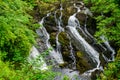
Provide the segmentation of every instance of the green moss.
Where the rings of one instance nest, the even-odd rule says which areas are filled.
[[[53,47],[55,47],[56,43],[56,33],[54,32],[50,34],[50,42]]]
[[[82,54],[79,50],[77,53],[77,57],[82,58],[83,56],[83,52]]]
[[[88,62],[88,61],[84,56],[82,52],[78,51],[76,52],[77,56],[77,67],[80,72],[81,73],[85,72],[85,71],[90,69],[91,67],[89,63]]]
[[[65,46],[69,45],[69,38],[68,38],[66,33],[65,32],[61,32],[58,37],[59,38],[59,42],[63,45]]]

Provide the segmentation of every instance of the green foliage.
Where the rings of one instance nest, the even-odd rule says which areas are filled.
[[[98,80],[119,80],[120,78],[120,50],[119,48],[116,59],[114,62],[109,63],[107,67],[105,67],[105,69],[103,73],[102,72],[99,78],[98,76]]]
[[[31,16],[27,13],[31,13],[30,10],[31,12],[33,7],[37,5],[36,2],[37,0],[0,0],[0,80],[54,80],[54,78],[57,74],[51,71],[51,69],[46,70],[44,71],[33,67],[36,66],[40,67],[38,66],[42,65],[42,63],[40,64],[37,63],[37,61],[35,61],[35,65],[33,66],[33,64],[27,62],[27,61],[25,62],[26,59],[25,59],[29,54],[30,48],[31,50],[32,45],[35,41],[34,37],[35,33],[33,31],[41,25],[35,24],[34,24],[35,22]],[[49,50],[44,53],[48,54]]]
[[[2,54],[0,54],[1,55],[3,55],[2,60],[8,60],[12,61],[19,62],[23,61],[24,57],[26,57],[29,53],[31,46],[32,46],[31,43],[35,42],[34,39],[33,31],[28,28],[32,27],[29,25],[31,24],[30,20],[32,20],[32,17],[26,13],[28,12],[26,11],[30,10],[29,6],[24,2],[20,0],[3,0],[1,1],[0,2],[0,50]]]
[[[33,7],[37,5],[36,2],[37,4],[37,0],[24,0],[22,1],[26,1],[26,3],[30,6],[28,7],[35,8]]]
[[[68,76],[65,75],[63,78],[63,80],[70,80]]]
[[[95,24],[97,24],[97,28],[98,30],[95,35],[97,37],[101,37],[99,36],[104,35],[110,40],[115,41],[118,46],[120,42],[120,36],[119,38],[120,34],[119,32],[120,28],[120,19],[119,21],[120,15],[119,17],[120,13],[120,10],[118,4],[115,3],[115,0],[84,0],[87,5],[91,7],[90,8],[93,14],[94,14],[94,18],[95,18],[97,23]]]
[[[41,1],[49,3],[52,3],[57,1],[59,0],[41,0]]]
[[[1,76],[0,74],[0,80],[13,80],[14,76],[15,78],[15,73],[12,69],[10,70],[8,66],[10,65],[7,63],[3,63],[0,59],[0,72]]]
[[[8,63],[9,62],[5,63],[0,60],[0,72],[1,76],[0,74],[0,80],[54,80],[54,78],[57,74],[51,71],[51,69],[44,71],[38,70],[40,69],[34,69],[32,65],[28,63],[25,63],[20,66],[21,68],[22,69],[15,70],[11,67],[8,67],[11,65]]]

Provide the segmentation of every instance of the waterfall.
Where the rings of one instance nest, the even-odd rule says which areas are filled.
[[[74,15],[69,17],[69,21],[68,22],[69,26],[73,26],[77,28],[83,33],[86,38],[87,36],[83,30],[80,26],[79,20],[75,17],[73,16],[76,16],[77,13],[81,12],[80,8],[78,7],[74,4],[74,7],[77,8],[77,12],[74,14],[72,14]]]
[[[106,39],[104,35],[100,36],[100,37],[105,45],[108,49],[110,52],[111,50],[111,57],[109,58],[112,58],[107,60],[109,61],[114,61],[114,57],[115,53],[114,49],[111,47],[107,39],[107,37]]]
[[[44,37],[44,41],[46,45],[47,49],[52,48],[52,47],[49,41],[50,37],[47,31],[43,25],[44,21],[45,18],[51,15],[50,14],[49,12],[46,17],[43,17],[41,21],[38,23],[42,26],[40,28],[36,30],[37,33],[40,37],[42,32],[42,36]],[[56,52],[53,48],[52,52],[51,50],[50,53],[49,53],[52,59],[54,60],[59,64],[63,64],[64,62],[62,57],[60,53]]]
[[[77,47],[78,49],[86,53],[86,55],[88,55],[90,59],[91,59],[94,64],[97,64],[95,68],[84,73],[85,74],[87,74],[88,75],[88,73],[90,73],[89,76],[90,74],[91,76],[91,72],[93,72],[97,69],[101,69],[99,68],[100,66],[99,53],[86,41],[85,40],[79,33],[76,28],[77,27],[76,23],[77,25],[76,20],[78,18],[75,17],[77,13],[81,11],[81,9],[80,11],[77,7],[78,11],[76,13],[71,16],[70,17],[68,21],[68,26],[66,26],[68,29],[69,36],[73,39],[75,43],[74,43]]]
[[[53,68],[55,69],[52,71],[61,72],[62,74],[63,75],[55,77],[55,80],[62,80],[64,75],[67,75],[70,79],[71,80],[76,80],[76,77],[80,79],[77,80],[90,80],[90,78],[91,74],[97,70],[103,70],[102,63],[100,60],[100,53],[105,60],[106,61],[112,61],[114,60],[114,56],[115,52],[113,48],[110,45],[108,41],[104,36],[99,37],[101,38],[105,46],[105,47],[101,44],[97,44],[97,39],[96,39],[91,35],[87,29],[87,20],[88,16],[86,15],[92,16],[92,14],[88,8],[84,6],[85,5],[81,2],[80,1],[80,5],[74,4],[73,5],[76,10],[77,8],[77,10],[74,14],[69,17],[68,21],[68,25],[64,28],[62,19],[64,15],[63,10],[64,10],[61,2],[60,6],[61,7],[54,12],[53,20],[55,21],[56,26],[50,26],[52,29],[52,27],[56,27],[56,29],[53,33],[56,33],[55,40],[55,44],[56,44],[54,48],[50,45],[52,45],[49,40],[51,39],[50,37],[50,33],[51,35],[52,31],[48,33],[46,29],[47,27],[48,26],[44,27],[45,19],[48,20],[45,18],[52,16],[51,13],[49,13],[44,17],[43,17],[39,23],[41,26],[40,28],[36,30],[37,33],[42,41],[43,41],[45,49],[53,48],[52,49],[51,51],[49,51],[49,54],[51,58],[54,62],[53,64],[57,66],[57,70],[55,66]],[[78,70],[77,65],[78,56],[77,56],[74,51],[76,51],[74,50],[82,52],[85,56],[85,59],[86,57],[89,65],[90,63],[90,67],[91,66],[93,67],[88,70],[88,68],[84,73],[80,75]],[[58,36],[61,36],[60,32],[67,33],[67,36],[65,37],[69,38],[69,42],[68,42],[67,46],[65,45],[67,44],[63,45],[62,41],[60,44]],[[67,51],[66,49],[68,49],[68,53],[69,52],[67,57],[71,59],[70,62],[68,61],[69,64],[68,64],[63,67],[62,65],[61,69],[58,64],[63,64],[65,63],[63,59],[62,52]],[[86,17],[84,25],[85,26],[81,26],[79,21],[76,15],[80,13],[85,14]],[[30,56],[31,58],[31,59],[37,56],[39,52],[37,50],[34,46],[33,49],[33,51]],[[43,64],[41,69],[47,69],[47,64],[45,63],[43,58],[41,57],[40,59]],[[106,52],[109,50],[111,53],[111,57],[110,59],[108,58],[104,55],[104,52]],[[91,46],[91,43],[87,42],[86,37],[89,41],[90,40],[93,42]],[[61,12],[58,14],[60,14],[57,18],[57,11]],[[101,53],[98,49],[97,51],[97,47],[99,48],[100,47],[101,49]],[[62,48],[64,48],[63,46],[65,46],[65,50]],[[72,65],[72,68],[69,67]],[[98,47],[94,46],[94,45],[98,45],[96,46]],[[65,57],[66,59],[66,55],[65,53]],[[57,64],[55,63],[56,61],[57,63]],[[63,36],[62,38],[64,38]]]
[[[86,15],[84,26],[84,30],[88,38],[92,41],[94,41],[95,44],[96,42],[94,38],[88,31],[86,25],[87,27],[87,20],[88,16]]]
[[[58,19],[56,17],[56,12],[58,11],[55,11],[55,16],[54,14],[56,25],[57,23],[58,32],[56,38],[56,52],[60,54],[61,54],[61,45],[58,40],[58,37],[61,32],[64,32],[64,28],[62,28],[61,24],[62,26],[62,13],[63,7],[62,9],[62,4],[60,4],[61,8],[60,6],[60,15]],[[67,68],[62,68],[64,69],[58,69],[57,71],[61,72],[63,74],[55,79],[56,80],[62,80],[64,76],[65,75],[69,76],[69,79],[73,80],[77,80],[75,79],[75,75],[77,78],[79,76],[79,72],[77,71],[75,71],[71,69]],[[73,61],[74,59],[73,65],[75,68],[76,70],[76,63],[75,58],[72,51],[73,50],[71,42],[70,43],[70,49],[71,47],[70,54],[72,59],[73,57]]]
[[[63,7],[62,9],[62,5],[61,3],[60,12],[60,16],[58,20],[56,17],[56,12],[58,11],[55,11],[55,16],[54,14],[56,25],[57,23],[58,32],[56,36],[56,51],[58,55],[59,53],[62,58],[61,51],[61,45],[58,40],[58,37],[61,32],[64,31],[64,28],[61,27],[62,21],[62,13]]]
[[[29,58],[28,56],[28,61],[33,64],[36,64],[32,66],[35,68],[37,68],[41,70],[45,70],[48,69],[47,65],[43,59],[42,55],[41,57],[39,53],[40,52],[36,49],[37,48],[33,46],[30,53]],[[38,65],[40,66],[37,66]]]
[[[103,53],[108,50],[105,48],[107,47],[105,47],[101,44],[100,43],[98,44],[96,39],[89,33],[86,26],[87,26],[86,23],[87,25],[87,20],[88,16],[86,15],[85,23],[84,26],[84,30],[87,35],[88,38],[92,41],[93,41],[93,45],[96,44],[101,47],[99,48],[102,48],[102,54]],[[109,47],[111,47],[109,43],[108,42],[109,41],[104,42],[104,44],[108,46],[109,50],[112,51],[113,55],[111,56],[114,56],[114,50],[111,48]],[[104,61],[110,62],[108,61],[112,61],[110,60],[103,54],[102,55],[102,57],[106,60]],[[104,41],[104,38],[101,36],[100,38]]]

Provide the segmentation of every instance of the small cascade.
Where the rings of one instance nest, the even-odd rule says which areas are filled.
[[[44,19],[49,16],[50,16],[50,13],[48,13],[46,17],[43,17],[41,21],[38,23],[41,25],[40,29],[38,29],[36,30],[37,34],[41,36],[40,32],[41,33],[42,31],[42,37],[43,35],[44,39],[47,49],[52,48],[52,47],[49,41],[50,37],[47,31],[43,25],[44,21]],[[59,64],[63,64],[64,62],[62,57],[61,54],[57,53],[54,49],[51,51],[50,50],[50,55],[53,60],[54,58],[54,62],[55,61]]]
[[[95,39],[94,38],[88,31],[86,25],[87,27],[87,20],[88,16],[86,15],[84,26],[84,30],[88,38],[95,43],[96,43]]]
[[[70,57],[71,57],[73,61],[72,65],[74,70],[75,68],[76,70],[76,60],[75,56],[73,52],[73,47],[71,41],[70,42]]]
[[[42,55],[41,57],[39,52],[36,48],[36,47],[33,46],[31,50],[30,54],[28,58],[29,62],[33,64],[33,67],[41,70],[45,70],[48,69],[47,65],[43,59]],[[34,64],[35,64],[35,65],[34,66]],[[38,65],[40,66],[37,66]]]
[[[70,37],[74,40],[74,44],[75,44],[77,48],[85,53],[86,53],[87,57],[88,55],[89,57],[92,61],[94,64],[95,65],[97,66],[93,69],[85,72],[84,74],[91,75],[91,73],[98,69],[101,69],[99,68],[100,66],[99,54],[90,44],[89,45],[87,41],[85,41],[85,40],[79,33],[76,28],[77,27],[76,23],[77,24],[76,22],[77,18],[75,17],[78,12],[80,11],[82,11],[77,8],[79,11],[78,11],[74,14],[71,16],[70,17],[68,21],[68,26],[66,26],[68,29],[68,33]]]
[[[88,16],[86,15],[84,26],[84,30],[88,38],[92,41],[93,41],[93,45],[98,43],[97,42],[97,40],[88,32],[87,27],[87,20]],[[103,51],[104,52],[108,50],[101,44],[97,44],[101,47]]]
[[[72,69],[76,70],[76,59],[75,54],[73,48],[73,47],[70,36],[67,34],[67,38],[68,37],[70,41],[69,41],[70,53],[70,58],[74,61],[69,65],[72,65]]]
[[[63,7],[62,9],[62,4],[59,6],[61,6],[60,11],[60,16],[58,20],[56,17],[56,10],[55,12],[55,16],[54,14],[56,25],[57,23],[58,32],[56,36],[56,50],[57,54],[60,54],[61,55],[61,45],[58,40],[58,37],[61,32],[64,31],[64,28],[61,27],[62,21],[62,13]],[[61,57],[62,57],[63,56],[61,56]]]
[[[69,17],[69,21],[68,22],[69,26],[73,26],[77,28],[83,33],[86,38],[87,36],[83,30],[80,26],[79,20],[75,17],[77,13],[79,13],[81,11],[79,7],[77,7],[74,3],[74,7],[77,8],[77,12],[71,16]]]
[[[103,53],[103,57],[109,62],[114,61],[115,50],[110,46],[109,42],[105,36],[103,35],[101,36],[100,37],[100,38],[103,42],[107,49],[106,50],[108,49],[111,53],[110,56],[111,54],[110,58],[107,58]],[[104,16],[102,12],[101,11],[101,16]],[[103,26],[103,28],[104,28],[104,27]]]
[[[111,55],[110,59],[107,60],[110,61],[114,61],[114,57],[115,53],[114,49],[111,47],[107,39],[107,37],[106,39],[104,35],[103,35],[101,36],[100,37],[107,48],[111,53]]]
[[[79,71],[75,71],[71,69],[67,68],[63,68],[61,69],[57,69],[58,72],[61,72],[61,75],[54,78],[56,79],[53,80],[65,80],[63,78],[65,77],[63,76],[68,76],[69,80],[82,80],[82,78],[79,74]],[[83,79],[85,80],[85,78]],[[87,78],[86,80],[88,80]]]

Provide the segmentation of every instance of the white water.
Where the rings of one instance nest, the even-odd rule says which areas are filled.
[[[59,54],[61,54],[61,45],[58,40],[58,37],[61,32],[64,31],[64,28],[61,27],[62,19],[62,12],[63,8],[62,7],[62,3],[61,5],[60,12],[60,16],[58,20],[56,17],[56,10],[55,12],[55,16],[54,14],[56,25],[57,23],[58,32],[56,36],[56,52]],[[62,56],[61,55],[61,57],[62,57]]]
[[[81,43],[83,46],[85,50],[88,54],[89,56],[93,61],[94,62],[96,63],[97,61],[97,67],[98,69],[100,65],[99,54],[99,53],[87,43],[88,42],[83,39],[85,38],[82,38],[82,37],[76,29],[75,27],[71,26],[66,26],[69,27],[70,31],[74,36],[76,39],[77,41],[78,39],[79,43]]]
[[[87,27],[87,20],[88,16],[86,15],[85,23],[84,26],[84,30],[86,34],[87,35],[89,35],[87,37],[94,42],[93,43],[93,44],[97,43],[97,40],[88,32]],[[104,51],[103,52],[107,51],[107,50],[102,44],[98,44]],[[105,59],[105,56],[104,57]]]
[[[69,45],[70,43],[70,56],[74,62],[72,64],[74,65],[72,65],[74,70],[75,68],[76,70],[76,60],[75,56],[73,52],[73,47],[71,41],[70,41]]]
[[[42,55],[41,57],[39,51],[33,46],[32,48],[29,56],[28,59],[30,63],[34,64],[36,64],[32,66],[35,68],[37,68],[41,70],[45,70],[48,69],[47,65],[43,59]],[[37,67],[37,65],[38,65],[38,66]]]
[[[108,50],[112,52],[111,57],[112,58],[107,60],[109,61],[114,61],[114,57],[115,53],[114,49],[111,47],[107,39],[107,37],[106,39],[104,35],[103,35],[101,36],[100,37],[105,45],[108,49]]]
[[[57,23],[58,32],[56,38],[56,52],[60,54],[61,54],[61,45],[58,40],[58,37],[61,32],[64,32],[64,27],[63,29],[61,25],[62,23],[62,13],[63,7],[62,9],[62,4],[60,4],[61,8],[60,6],[60,15],[58,20],[56,17],[56,12],[58,11],[55,11],[55,16],[54,14],[56,25]],[[59,72],[60,72],[63,74],[59,77],[62,77],[56,80],[62,80],[64,76],[65,75],[66,75],[72,80],[76,80],[75,77],[75,76],[79,76],[79,75],[78,71],[73,71],[72,69],[66,68],[62,68],[64,69],[60,69]],[[70,52],[72,59],[73,57],[74,62],[73,63],[74,69],[76,69],[76,61],[74,60],[76,60],[72,52],[72,48],[73,49],[70,41],[70,48],[71,48]],[[62,57],[62,56],[61,55],[61,57]]]
[[[47,16],[42,18],[42,20],[38,23],[42,26],[40,28],[43,33],[43,34],[45,37],[45,42],[48,49],[51,48],[52,48],[52,47],[49,41],[50,37],[50,36],[47,31],[43,25],[44,21],[44,19],[50,15],[51,14],[47,14]],[[60,54],[53,49],[53,50],[49,52],[49,53],[51,57],[51,58],[55,59],[55,61],[59,64],[63,64],[64,62],[61,54]]]
[[[65,69],[61,69],[63,70],[61,71],[63,76],[66,75],[68,76],[70,80],[76,80],[76,76],[77,78],[79,76],[79,72],[78,71],[74,71],[68,68],[63,68]]]
[[[79,20],[75,17],[77,13],[73,14],[73,15],[69,17],[69,21],[68,22],[69,26],[74,26],[76,28],[80,29],[80,30],[84,35],[86,38],[87,36],[83,30],[80,26]],[[79,10],[79,9],[78,8],[78,10]]]
[[[110,46],[109,42],[105,36],[103,35],[99,37],[101,38],[101,39],[107,48],[108,50],[112,52],[112,53],[110,58],[112,59],[108,59],[106,56],[105,57],[103,53],[104,58],[109,62],[112,61],[114,61],[115,50]],[[101,16],[104,16],[102,12],[101,11]],[[104,28],[104,27],[103,26],[103,28]]]
[[[85,33],[89,36],[86,36],[90,38],[88,39],[94,40],[92,41],[96,42],[94,38],[88,31],[86,25],[87,27],[87,20],[88,16],[86,15],[85,23],[84,28]]]
[[[100,66],[99,53],[91,46],[89,45],[87,41],[85,41],[85,40],[79,33],[76,28],[78,23],[76,23],[76,20],[79,20],[75,17],[77,13],[81,11],[81,10],[78,9],[78,6],[77,9],[78,11],[74,14],[71,16],[70,17],[68,21],[68,26],[67,26],[69,29],[71,33],[75,38],[78,42],[79,40],[79,43],[82,45],[81,48],[82,46],[87,53],[94,63],[98,63],[97,64],[96,68],[95,68],[91,70],[86,71],[84,74],[85,75],[91,75],[91,73],[98,69],[101,69],[99,68]],[[83,31],[82,28],[81,30]],[[80,27],[80,26],[79,25],[79,27]]]

